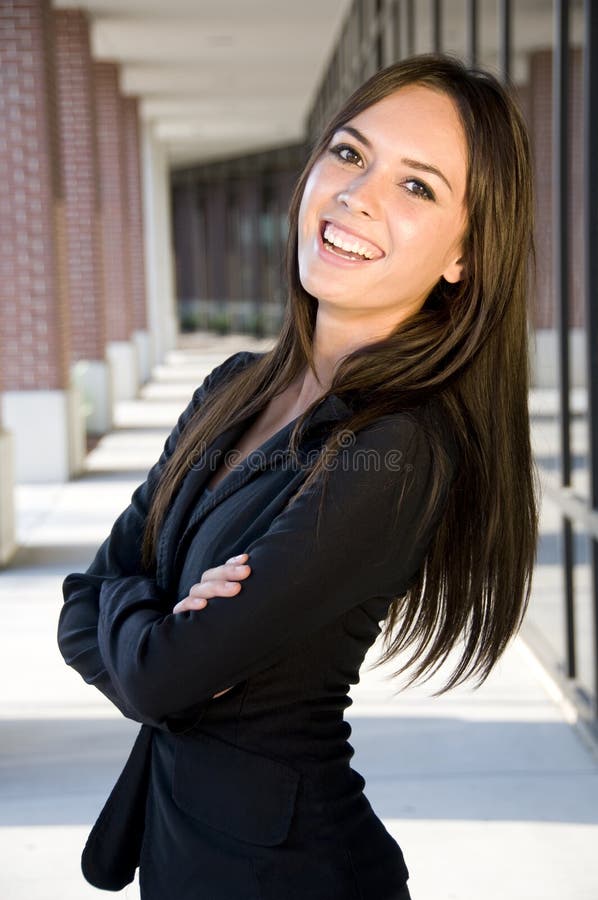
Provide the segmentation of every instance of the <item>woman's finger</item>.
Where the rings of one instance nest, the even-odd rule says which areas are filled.
[[[230,566],[226,565],[213,570],[208,570],[214,573],[208,578],[203,573],[201,581],[191,586],[189,593],[192,596],[198,596],[209,597],[214,596],[223,590],[226,595],[230,592],[233,586],[240,587],[239,582],[250,574],[251,570],[248,565],[238,565]]]
[[[238,569],[243,570],[249,567],[245,565],[248,555],[246,553],[229,559],[222,565],[205,570],[202,575],[200,581],[207,581],[215,579],[222,579],[231,576],[236,577],[236,573]]]
[[[217,596],[231,596],[239,592],[241,588],[241,584],[236,581],[231,581],[215,580],[196,584],[191,587],[189,591],[189,596],[193,598],[204,598],[208,599]]]
[[[206,570],[202,575],[201,581],[191,586],[188,596],[179,601],[173,608],[173,613],[204,609],[208,599],[215,596],[233,596],[239,592],[241,588],[240,580],[247,577],[250,573],[250,566],[239,561],[247,558],[248,554],[241,554],[240,556],[231,558],[223,565]]]
[[[187,610],[198,610],[204,608],[207,604],[208,599],[215,596],[233,596],[239,592],[241,588],[240,584],[236,582],[218,582],[214,581],[201,584],[195,585],[190,589],[190,594],[177,603],[173,609],[174,613],[181,612]]]
[[[234,686],[234,685],[220,692],[215,694],[212,699],[214,699],[221,696],[231,690]]]
[[[203,609],[207,606],[207,599],[203,598],[192,598],[187,596],[176,604],[173,609],[173,613],[178,613],[186,611],[195,611]]]

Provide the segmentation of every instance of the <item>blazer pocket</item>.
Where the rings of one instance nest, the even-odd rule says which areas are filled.
[[[175,751],[172,793],[175,803],[184,811],[198,820],[239,840],[263,846],[272,846],[282,843],[287,837],[293,815],[301,773],[288,765],[232,744],[202,732],[189,739],[179,738]]]

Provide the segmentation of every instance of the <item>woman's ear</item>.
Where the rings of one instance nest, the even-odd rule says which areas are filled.
[[[448,283],[456,283],[463,279],[464,275],[465,263],[464,257],[461,256],[449,265],[442,274],[442,276]]]

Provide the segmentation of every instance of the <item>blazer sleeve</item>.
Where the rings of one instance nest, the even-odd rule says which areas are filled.
[[[357,433],[351,447],[342,451],[335,467],[330,466],[320,527],[316,533],[316,519],[321,490],[319,481],[278,515],[265,533],[246,546],[251,571],[237,596],[213,596],[203,610],[164,614],[163,602],[152,579],[136,576],[104,580],[100,591],[99,646],[104,665],[123,697],[145,716],[162,725],[172,715],[182,715],[195,704],[210,700],[214,694],[259,672],[284,657],[286,647],[373,596],[397,596],[405,592],[423,561],[427,546],[446,499],[450,478],[445,481],[435,517],[418,540],[415,533],[432,489],[432,452],[424,428],[410,417],[392,415]]]
[[[77,671],[85,682],[98,688],[125,716],[141,723],[156,725],[151,716],[145,716],[123,692],[114,674],[105,667],[98,643],[98,620],[102,587],[110,583],[122,583],[122,579],[134,579],[142,573],[141,558],[142,538],[150,502],[163,468],[175,448],[178,439],[196,409],[201,405],[211,388],[248,358],[248,351],[238,351],[212,370],[197,389],[167,439],[161,456],[150,470],[146,479],[133,493],[130,504],[116,520],[109,535],[99,548],[93,561],[85,573],[73,573],[67,576],[63,583],[64,602],[59,615],[57,635],[59,649],[66,663]]]

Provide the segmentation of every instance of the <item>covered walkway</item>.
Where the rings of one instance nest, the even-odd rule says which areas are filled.
[[[366,671],[379,649],[375,645],[363,667],[361,683],[353,688],[348,718],[353,727],[354,767],[366,777],[369,800],[402,847],[411,872],[410,887],[414,900],[593,900],[598,896],[598,760],[573,723],[574,713],[518,637],[482,689],[460,688],[437,700],[429,696],[435,682],[393,698],[381,671]],[[84,840],[127,755],[138,728],[63,664],[55,639],[63,576],[86,567],[115,519],[160,452],[169,429],[203,377],[224,358],[240,348],[266,348],[270,342],[233,334],[223,338],[200,333],[179,340],[136,399],[117,403],[115,428],[104,436],[86,459],[84,474],[70,482],[19,485],[16,490],[19,550],[0,580],[0,896],[9,900],[79,900],[100,895],[80,876],[79,859]],[[139,896],[136,883],[121,893],[130,900]]]

